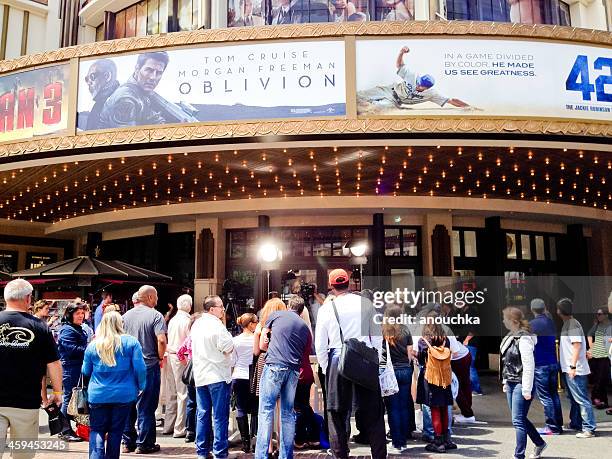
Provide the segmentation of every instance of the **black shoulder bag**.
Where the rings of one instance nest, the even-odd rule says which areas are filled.
[[[344,340],[343,334],[335,302],[332,299],[332,304],[339,328],[342,345],[339,361],[339,366],[338,371],[343,377],[354,383],[374,391],[380,392],[379,381],[379,359],[378,352],[374,349],[368,346],[363,342],[356,338],[352,338]]]
[[[195,386],[195,382],[193,372],[193,366],[192,359],[189,359],[185,367],[181,376],[181,380],[185,385],[190,386]]]

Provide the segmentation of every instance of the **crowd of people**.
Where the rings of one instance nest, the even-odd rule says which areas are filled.
[[[449,305],[428,304],[417,314],[428,319],[417,329],[400,324],[404,308],[390,303],[377,312],[371,301],[371,292],[350,292],[348,272],[339,268],[330,272],[328,297],[317,296],[320,303],[313,315],[302,297],[294,293],[285,302],[277,297],[269,299],[257,314],[248,312],[237,318],[243,333],[233,337],[224,324],[225,308],[220,296],[206,296],[200,312],[193,313],[193,300],[187,293],[177,298],[175,311],[166,317],[156,310],[158,296],[156,288],[144,284],[132,297],[133,307],[122,315],[109,294],[104,296],[91,321],[88,304],[78,301],[66,306],[56,337],[51,331],[42,303],[31,306],[33,286],[20,278],[5,285],[6,310],[0,313],[0,444],[10,431],[11,439],[38,437],[38,409],[55,404],[61,406],[63,424],[59,436],[66,441],[82,441],[73,427],[69,406],[74,388],[86,387],[89,412],[89,458],[118,458],[121,452],[158,453],[157,419],[163,416],[162,433],[194,442],[197,458],[229,457],[229,420],[233,405],[243,453],[253,452],[256,459],[271,457],[291,458],[295,448],[327,448],[334,457],[348,459],[351,415],[355,415],[358,432],[352,440],[370,445],[373,459],[409,452],[419,423],[428,452],[441,453],[458,448],[452,437],[452,407],[455,402],[461,413],[454,420],[468,425],[475,422],[471,396],[482,394],[473,363],[477,331],[468,327],[453,331],[435,318],[462,313]],[[503,309],[503,323],[509,333],[502,339],[500,349],[502,383],[516,433],[515,459],[525,458],[528,438],[535,444],[530,458],[540,458],[547,445],[546,436],[563,434],[568,428],[578,431],[576,438],[595,437],[596,423],[593,408],[607,408],[612,332],[607,309],[597,309],[595,326],[585,336],[581,324],[573,317],[574,303],[566,297],[557,302],[555,312],[563,322],[557,359],[555,325],[543,299],[531,300],[532,321],[527,323],[523,310],[513,307]],[[343,369],[344,349],[353,338],[378,353],[380,375],[392,368],[395,389],[362,385],[349,378]],[[527,418],[532,397],[537,396],[544,407],[545,426],[538,430]],[[565,427],[557,387],[560,368],[571,408],[569,427]],[[315,413],[311,405],[311,388],[317,379],[324,397],[324,418]],[[385,319],[379,329],[372,317],[381,311]],[[594,371],[592,396],[588,392],[588,376]],[[320,371],[313,371],[311,356],[314,352]],[[422,423],[415,409],[415,403],[421,405]],[[388,449],[386,413],[391,443]]]

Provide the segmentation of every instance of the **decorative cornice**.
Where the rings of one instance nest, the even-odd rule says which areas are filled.
[[[91,43],[49,51],[44,53],[28,55],[0,62],[0,72],[8,72],[39,65],[48,64],[73,58],[146,49],[203,44],[260,40],[355,36],[434,35],[457,35],[526,38],[566,41],[612,46],[612,33],[602,31],[551,25],[536,25],[471,21],[448,21],[362,22],[302,24],[293,25],[231,28],[172,33]]]
[[[56,151],[139,144],[153,142],[190,141],[270,136],[296,135],[356,134],[379,133],[387,134],[442,133],[467,134],[482,133],[491,134],[596,136],[608,138],[612,138],[612,123],[597,123],[542,120],[482,119],[448,118],[414,118],[410,119],[355,119],[274,121],[190,126],[171,126],[153,129],[138,129],[85,134],[73,136],[35,139],[23,142],[0,145],[0,158],[31,153],[40,153]]]
[[[96,147],[127,146],[151,142],[192,141],[286,135],[362,134],[373,133],[405,134],[424,133],[471,134],[478,133],[515,135],[567,135],[612,138],[612,123],[571,120],[537,119],[433,117],[429,116],[397,119],[371,119],[275,120],[227,123],[167,126],[156,128],[139,128],[64,136],[49,136],[0,144],[0,158],[33,153],[47,153]],[[391,36],[463,36],[506,37],[522,39],[537,39],[612,46],[612,33],[599,31],[557,26],[482,22],[444,21],[408,21],[398,22],[328,23],[201,30],[91,43],[22,57],[0,62],[0,72],[11,71],[78,58],[148,49],[216,43],[234,43],[277,39],[342,38],[346,36],[380,37]]]

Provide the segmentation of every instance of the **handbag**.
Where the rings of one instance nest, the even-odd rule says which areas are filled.
[[[62,414],[59,406],[54,403],[44,408],[44,409],[48,416],[48,421],[49,431],[51,436],[61,433],[64,424],[62,418]]]
[[[387,358],[386,366],[382,373],[379,376],[381,392],[383,397],[393,395],[399,392],[399,388],[393,365],[391,359],[390,349],[389,344],[387,340],[385,340],[386,344]]]
[[[443,346],[432,346],[426,338],[422,337],[428,347],[428,358],[424,376],[428,383],[444,388],[449,387],[452,381],[451,356],[450,348]]]
[[[190,386],[195,386],[195,382],[193,374],[192,359],[190,359],[187,364],[183,371],[181,378],[181,380],[185,385]]]
[[[379,360],[377,350],[368,346],[363,342],[356,338],[350,338],[345,341],[343,335],[336,306],[333,299],[332,304],[339,328],[342,345],[340,354],[338,370],[341,376],[356,384],[374,391],[379,391],[380,382],[378,377],[379,371]]]
[[[77,385],[72,390],[71,397],[67,409],[68,414],[72,416],[89,414],[89,408],[88,403],[87,390],[84,386],[84,382],[83,375],[81,374],[78,381]]]

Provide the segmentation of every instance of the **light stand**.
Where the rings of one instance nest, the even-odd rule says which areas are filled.
[[[264,297],[262,300],[266,300],[270,291],[270,270],[278,268],[278,263],[282,258],[282,253],[273,241],[264,241],[258,251],[258,258],[260,262],[261,269],[266,272],[266,289]]]
[[[359,284],[360,290],[363,290],[363,265],[367,263],[367,258],[365,255],[368,249],[367,241],[363,240],[350,240],[343,246],[343,253],[352,255],[352,258],[348,261],[352,265],[359,265]]]

